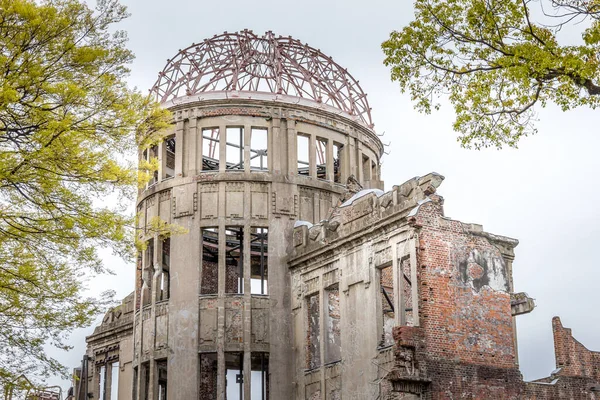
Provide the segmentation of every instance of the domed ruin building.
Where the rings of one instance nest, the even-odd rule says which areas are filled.
[[[436,192],[444,178],[436,172],[411,179],[385,192],[379,169],[384,147],[374,130],[369,103],[356,78],[327,55],[292,38],[246,31],[219,35],[179,51],[160,73],[152,93],[175,117],[173,130],[160,144],[140,151],[140,159],[158,158],[160,168],[137,198],[138,238],[147,244],[138,259],[135,291],[110,313],[89,339],[73,398],[157,400],[222,399],[278,400],[297,399],[522,399],[595,398],[600,378],[600,354],[586,350],[556,318],[553,322],[558,369],[547,379],[525,384],[518,369],[515,316],[533,311],[533,300],[523,293],[513,293],[512,268],[517,240],[485,232],[480,225],[462,223],[443,216],[443,198]],[[187,232],[164,238],[153,228],[160,221],[183,226]]]

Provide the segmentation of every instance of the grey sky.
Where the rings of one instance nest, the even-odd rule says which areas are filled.
[[[595,183],[596,173],[600,171],[600,158],[596,155],[600,146],[599,111],[583,109],[562,113],[557,107],[539,108],[538,136],[523,139],[518,150],[511,149],[478,151],[461,149],[451,128],[454,113],[450,107],[428,116],[414,112],[408,95],[402,95],[396,84],[390,82],[388,69],[383,66],[380,44],[392,30],[401,28],[412,19],[412,1],[353,0],[292,2],[279,0],[257,1],[123,0],[133,15],[120,26],[129,33],[131,48],[138,57],[132,67],[131,84],[145,90],[151,87],[167,59],[173,57],[179,49],[225,31],[233,32],[247,28],[261,34],[269,29],[279,35],[290,35],[321,50],[343,66],[359,81],[371,104],[376,132],[385,134],[383,141],[389,144],[390,155],[383,157],[383,175],[387,190],[415,176],[435,171],[447,177],[438,192],[445,197],[445,212],[449,217],[463,221],[483,224],[486,231],[519,239],[514,267],[515,290],[527,292],[539,305],[532,314],[517,317],[521,371],[528,380],[548,375],[554,368],[551,317],[559,315],[565,326],[573,329],[574,336],[590,349],[600,349],[600,314],[597,309],[600,304],[600,270],[594,254],[600,240],[600,208],[594,204],[600,191]],[[107,255],[105,259],[118,273],[115,277],[101,277],[91,283],[93,293],[113,287],[121,298],[133,290],[135,268]],[[84,336],[91,333],[91,329],[75,332],[71,340],[76,350],[59,356],[63,363],[76,367],[84,351]]]

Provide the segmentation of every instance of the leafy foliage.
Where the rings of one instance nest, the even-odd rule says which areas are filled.
[[[100,1],[95,11],[76,0],[0,0],[0,388],[20,375],[43,377],[65,371],[59,363],[44,353],[44,342],[67,350],[66,336],[75,328],[85,326],[110,302],[110,292],[98,298],[82,298],[86,276],[105,271],[95,249],[105,247],[126,258],[133,253],[133,217],[127,214],[124,206],[100,207],[100,201],[110,198],[117,204],[129,203],[118,200],[133,199],[139,178],[131,156],[137,153],[137,144],[154,140],[170,123],[170,114],[136,91],[128,88],[125,81],[129,71],[125,65],[133,59],[132,53],[125,48],[126,34],[120,31],[110,33],[111,26],[127,16],[125,8],[115,0]]]
[[[593,0],[415,0],[415,20],[402,30],[393,32],[381,46],[386,56],[384,64],[391,67],[391,79],[399,82],[402,90],[410,92],[418,110],[427,113],[441,105],[435,99],[440,95],[447,95],[457,114],[454,128],[460,135],[459,140],[464,147],[516,146],[519,138],[537,132],[533,124],[535,117],[534,105],[554,102],[565,111],[580,106],[597,107],[600,103],[600,0]],[[581,43],[576,45],[561,45],[557,37],[560,30],[573,24],[582,24]],[[539,16],[537,23],[532,17],[534,13]]]

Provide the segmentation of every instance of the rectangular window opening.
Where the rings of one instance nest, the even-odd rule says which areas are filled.
[[[310,173],[309,168],[309,137],[304,135],[299,134],[297,137],[297,170],[299,175],[309,176]]]
[[[167,400],[167,385],[168,381],[167,368],[167,360],[161,360],[156,362],[158,378],[158,400]]]
[[[162,255],[161,259],[162,265],[162,271],[160,283],[160,296],[159,300],[167,300],[170,296],[170,258],[170,238],[164,238],[162,241]]]
[[[378,175],[377,172],[377,165],[375,161],[372,161],[371,164],[371,178],[372,180],[376,180]]]
[[[142,288],[143,306],[150,304],[150,300],[152,288],[152,281],[154,273],[154,238],[147,241],[145,260],[145,265],[143,273],[143,280],[145,284]]]
[[[140,399],[145,400],[149,400],[149,386],[150,382],[149,371],[149,362],[147,362],[142,364],[141,369],[141,388]]]
[[[253,352],[251,356],[251,400],[269,400],[269,353],[263,352]]]
[[[164,153],[164,178],[166,179],[171,178],[175,176],[175,160],[176,144],[176,140],[174,135],[167,137],[164,141],[163,146],[165,150]]]
[[[334,178],[334,182],[337,183],[341,183],[341,152],[343,147],[341,144],[335,143],[333,145],[333,158]]]
[[[316,148],[317,170],[317,178],[322,179],[327,179],[327,139],[317,138],[316,141]]]
[[[202,130],[202,171],[219,171],[219,158],[220,154],[219,145],[219,128],[206,128]]]
[[[132,393],[132,397],[133,399],[137,399],[138,389],[138,367],[134,367],[133,370],[133,378]]]
[[[230,293],[243,294],[244,290],[243,269],[244,236],[243,227],[226,227],[226,288],[225,292]]]
[[[226,388],[226,400],[244,400],[243,377],[243,362],[244,352],[225,352]]]
[[[406,325],[410,326],[414,326],[413,311],[412,291],[411,272],[410,257],[406,256],[400,260],[399,264],[401,267],[402,275],[401,280],[402,280],[403,306],[403,310],[404,314],[402,320]]]
[[[244,170],[244,127],[226,127],[226,170]]]
[[[325,290],[327,304],[326,313],[326,332],[325,363],[329,363],[336,362],[341,360],[341,339],[340,310],[339,285],[335,284]]]
[[[320,316],[319,293],[307,297],[307,318],[308,322],[307,343],[307,369],[313,369],[321,367],[320,350]]]
[[[395,317],[394,302],[395,296],[393,280],[393,269],[392,264],[388,266],[380,269],[380,300],[382,312],[381,319],[382,339],[381,337],[380,346],[383,347],[388,346],[393,344],[392,328],[395,326]]]
[[[111,383],[110,396],[110,400],[118,400],[118,395],[119,377],[120,365],[118,361],[111,364],[111,380],[110,378]]]
[[[251,170],[264,171],[268,170],[268,159],[267,155],[268,141],[268,132],[267,128],[252,128],[251,133],[250,156],[250,164]]]
[[[100,367],[99,374],[99,399],[102,400],[106,400],[106,367],[107,366],[103,365]]]
[[[362,159],[363,179],[363,183],[365,183],[371,179],[370,176],[371,166],[369,157],[363,155]]]
[[[136,274],[136,310],[139,310],[141,302],[141,298],[143,279],[143,262],[142,253],[140,250],[137,257]]]
[[[202,264],[201,287],[201,294],[217,294],[218,290],[218,274],[219,252],[219,245],[218,228],[204,228],[202,231]]]
[[[255,294],[268,295],[268,228],[253,228],[251,234],[251,294]]]
[[[200,385],[199,389],[200,399],[213,400],[217,400],[217,380],[218,374],[217,353],[201,353],[199,358],[200,366]]]

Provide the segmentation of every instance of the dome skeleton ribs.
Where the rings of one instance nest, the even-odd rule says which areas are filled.
[[[163,103],[179,97],[190,96],[205,92],[222,91],[241,91],[274,93],[307,99],[334,107],[356,117],[369,128],[373,128],[370,108],[365,94],[355,79],[342,67],[320,51],[289,37],[276,36],[270,31],[263,36],[258,36],[248,29],[237,33],[224,33],[179,51],[176,56],[168,61],[151,91],[159,102]]]

